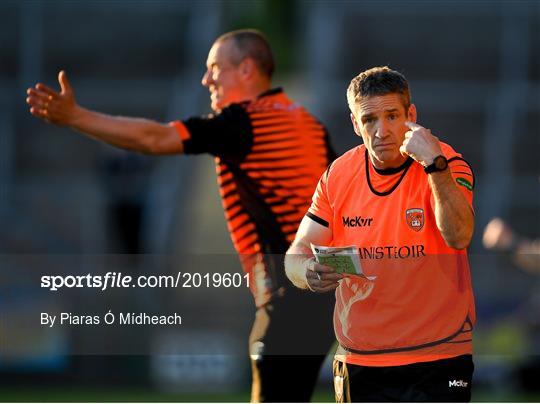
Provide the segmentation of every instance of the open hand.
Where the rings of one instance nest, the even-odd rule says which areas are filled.
[[[62,91],[58,92],[41,83],[36,84],[34,88],[28,88],[26,101],[30,108],[30,113],[35,116],[49,123],[53,123],[60,126],[71,125],[75,118],[77,107],[73,90],[67,78],[65,71],[60,71],[58,75],[58,80]]]

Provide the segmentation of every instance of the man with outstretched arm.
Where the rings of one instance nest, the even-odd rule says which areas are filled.
[[[416,401],[470,401],[472,370],[472,330],[475,320],[474,302],[466,249],[472,238],[474,223],[472,204],[474,177],[469,164],[454,150],[416,122],[416,106],[411,103],[408,83],[402,74],[386,67],[376,67],[361,73],[351,81],[347,94],[354,130],[364,144],[352,149],[333,162],[320,179],[310,207],[286,256],[286,273],[297,287],[315,292],[335,292],[334,329],[339,345],[334,364],[335,393],[337,402]],[[357,249],[364,276],[338,273],[331,267],[316,263],[309,244],[338,247],[354,245]]]
[[[211,106],[216,114],[167,123],[160,123],[146,119],[111,116],[87,109],[78,104],[65,72],[59,73],[60,93],[40,83],[28,90],[27,102],[33,115],[50,123],[70,127],[91,137],[121,148],[149,154],[192,154],[207,153],[215,156],[221,197],[230,234],[245,271],[250,274],[250,286],[258,309],[249,340],[253,374],[252,401],[288,402],[309,401],[326,353],[335,340],[331,328],[333,302],[330,296],[307,294],[291,286],[283,271],[283,257],[307,208],[318,178],[333,158],[326,130],[308,111],[288,98],[281,88],[270,88],[274,64],[269,44],[262,34],[254,30],[240,30],[227,33],[217,39],[210,50],[202,83],[211,92]],[[309,309],[317,320],[301,314]],[[305,339],[311,340],[310,350],[305,349]]]

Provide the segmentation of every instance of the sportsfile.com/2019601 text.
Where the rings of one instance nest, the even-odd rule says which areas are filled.
[[[177,272],[176,275],[141,275],[134,277],[128,275],[124,275],[120,272],[108,272],[103,275],[93,275],[89,273],[85,275],[45,275],[41,276],[41,288],[45,288],[51,291],[58,291],[63,288],[96,288],[102,291],[114,288],[201,288],[232,288],[249,287],[250,278],[248,273],[243,274],[239,273],[219,273]]]

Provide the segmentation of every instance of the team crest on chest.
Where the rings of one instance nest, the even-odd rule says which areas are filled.
[[[409,227],[413,230],[418,232],[423,228],[424,224],[424,213],[423,209],[419,208],[412,208],[406,210],[405,215],[406,213],[406,221]]]

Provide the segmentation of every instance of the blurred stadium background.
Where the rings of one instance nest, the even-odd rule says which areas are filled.
[[[208,49],[220,33],[245,26],[265,31],[274,49],[278,67],[275,82],[315,113],[328,127],[339,154],[358,143],[350,123],[345,94],[350,79],[360,71],[376,65],[388,65],[404,73],[411,82],[412,97],[419,110],[419,122],[453,145],[472,164],[476,175],[476,235],[470,251],[478,315],[474,401],[540,401],[539,368],[529,365],[540,358],[540,278],[517,269],[508,258],[486,252],[480,243],[482,230],[492,216],[502,216],[525,236],[540,237],[540,1],[298,1],[7,1],[0,2],[0,251],[3,256],[109,254],[233,254],[219,201],[211,157],[146,157],[116,150],[60,128],[46,125],[29,116],[25,102],[25,89],[38,81],[57,86],[56,73],[65,68],[81,104],[112,114],[140,116],[167,121],[209,112],[208,93],[200,84]],[[69,355],[69,335],[58,334],[16,354],[1,347],[2,341],[20,338],[8,321],[26,309],[33,296],[16,297],[0,284],[0,401],[246,401],[249,396],[249,363],[245,357],[233,358],[235,366],[194,358]],[[244,344],[253,310],[248,294],[239,302],[222,304],[238,313],[232,337]],[[317,401],[332,401],[329,372],[323,375]]]

